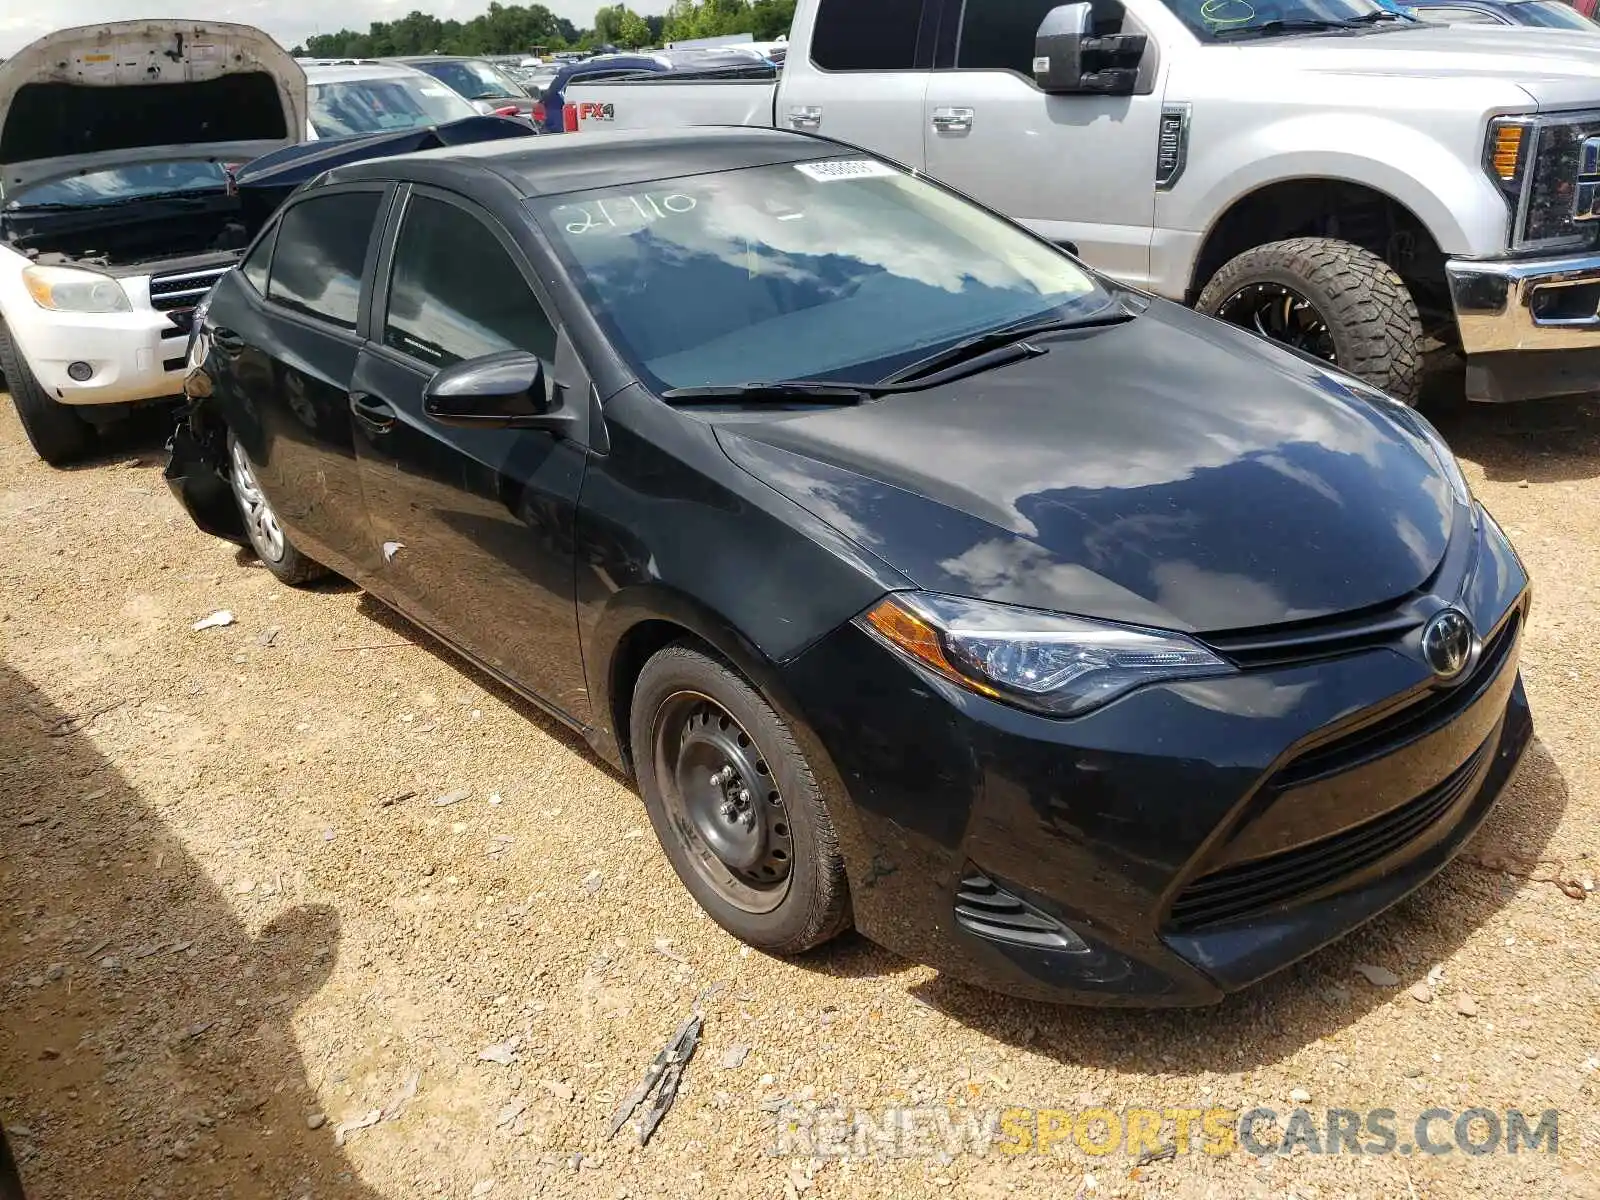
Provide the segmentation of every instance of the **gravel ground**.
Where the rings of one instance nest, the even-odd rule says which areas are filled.
[[[207,1197],[844,1196],[1256,1197],[1578,1197],[1600,1195],[1600,897],[1579,898],[1600,865],[1596,592],[1600,582],[1600,403],[1472,410],[1441,421],[1479,493],[1509,529],[1536,577],[1535,616],[1523,659],[1540,739],[1486,831],[1442,877],[1369,928],[1215,1010],[1149,1014],[1056,1009],[987,996],[852,938],[798,962],[745,951],[700,915],[658,852],[637,796],[570,736],[345,585],[290,591],[233,548],[198,534],[161,483],[160,429],[132,435],[96,464],[61,473],[40,465],[0,403],[0,1103],[34,1200]],[[1090,1156],[1068,1135],[1046,1153],[979,1153],[960,1123],[1005,1109],[1254,1108],[1278,1110],[1393,1109],[1405,1144],[1425,1108],[1560,1109],[1560,1154],[1188,1155],[1139,1167],[1124,1151]],[[609,1112],[697,1004],[706,1030],[677,1102],[649,1147],[604,1138]],[[844,1157],[777,1129],[785,1102],[801,1127],[840,1104],[881,1116],[892,1105],[956,1115],[940,1132]],[[224,608],[237,622],[197,632],[191,624]]]

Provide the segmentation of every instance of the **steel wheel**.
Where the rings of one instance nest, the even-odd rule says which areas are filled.
[[[751,914],[769,913],[781,905],[789,891],[794,850],[788,814],[772,772],[749,734],[721,705],[702,693],[682,691],[670,695],[658,710],[654,735],[655,767],[671,828],[687,851],[694,870],[728,903]]]
[[[276,563],[284,559],[286,546],[283,532],[276,514],[260,487],[250,462],[241,445],[235,439],[230,448],[232,486],[239,503],[255,548],[262,557]]]
[[[1337,362],[1335,344],[1327,321],[1310,300],[1292,288],[1277,282],[1258,282],[1249,284],[1230,295],[1216,310],[1216,316],[1271,340],[1283,343],[1331,363]]]

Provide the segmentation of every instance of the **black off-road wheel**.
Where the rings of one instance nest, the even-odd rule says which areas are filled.
[[[755,688],[725,664],[681,643],[664,649],[647,663],[636,684],[629,724],[639,786],[658,838],[682,883],[720,927],[754,947],[778,955],[798,954],[829,940],[849,927],[851,919],[847,881],[835,831],[814,776],[788,727]]]
[[[91,455],[98,442],[96,429],[69,406],[54,399],[39,382],[12,342],[4,325],[0,322],[0,375],[6,382],[23,428],[39,457],[51,466],[64,467],[81,461]]]
[[[261,488],[254,463],[231,431],[228,435],[229,475],[232,491],[243,520],[244,529],[252,548],[264,566],[280,581],[291,586],[301,586],[330,575],[329,569],[298,550],[284,531],[274,508]]]
[[[1271,243],[1247,251],[1225,264],[1202,290],[1196,309],[1323,359],[1409,405],[1417,404],[1424,377],[1424,329],[1414,297],[1396,272],[1375,254],[1348,242],[1324,238],[1298,238]]]

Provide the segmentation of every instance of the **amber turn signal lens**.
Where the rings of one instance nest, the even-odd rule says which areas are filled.
[[[1498,127],[1495,132],[1492,159],[1493,170],[1499,178],[1508,182],[1515,179],[1517,174],[1524,129],[1522,125],[1504,125]]]
[[[911,658],[968,689],[993,697],[1001,695],[997,690],[959,671],[946,656],[940,636],[934,627],[896,602],[892,596],[886,598],[866,614],[865,620],[880,637]]]

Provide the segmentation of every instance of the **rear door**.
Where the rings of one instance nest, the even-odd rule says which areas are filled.
[[[576,624],[574,521],[588,451],[582,441],[538,431],[451,428],[424,415],[423,390],[439,369],[512,348],[543,359],[547,379],[581,407],[592,386],[552,320],[554,312],[524,254],[491,214],[453,193],[416,185],[401,202],[393,251],[379,267],[371,338],[361,353],[352,403],[363,488],[380,562],[379,592],[496,671],[576,721],[587,721],[588,707]]]
[[[361,348],[362,282],[376,250],[387,188],[379,183],[317,189],[287,206],[269,238],[258,245],[240,275],[256,302],[215,315],[217,350],[228,364],[234,407],[227,417],[258,469],[261,484],[294,540],[313,557],[346,574],[361,575],[374,565],[349,418],[348,396]]]
[[[940,43],[953,45],[932,77],[925,96],[926,168],[928,172],[1059,243],[1070,244],[1089,264],[1139,287],[1149,283],[1164,72],[1153,35],[1149,38],[1136,95],[1046,95],[1031,76],[1036,34],[1044,18],[1061,0],[947,0]],[[1143,32],[1131,16],[1121,12],[1096,28],[1098,34]]]
[[[793,42],[810,48],[809,56],[789,56],[778,91],[776,126],[817,133],[865,147],[914,168],[922,167],[924,151],[922,105],[932,63],[938,0],[824,0],[811,9],[812,28],[805,29],[806,15],[797,19]]]

